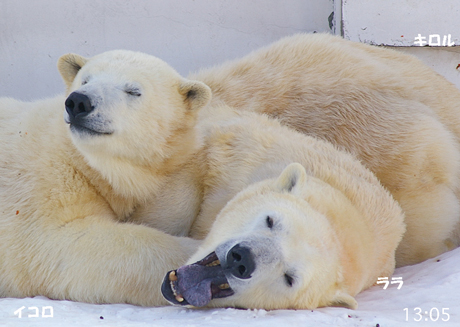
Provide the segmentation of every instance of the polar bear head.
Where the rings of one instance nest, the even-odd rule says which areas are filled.
[[[339,242],[329,219],[317,211],[305,200],[310,193],[326,203],[330,201],[335,205],[340,205],[341,210],[347,211],[350,204],[337,202],[348,201],[332,191],[331,186],[311,176],[307,176],[304,167],[296,163],[288,166],[276,180],[268,180],[252,185],[235,196],[219,214],[209,234],[196,254],[189,260],[189,264],[167,274],[162,287],[163,296],[173,304],[203,306],[256,308],[273,309],[291,308],[298,309],[311,309],[321,306],[340,306],[356,308],[357,302],[348,292],[341,272]]]
[[[65,104],[64,120],[68,123],[72,140],[77,149],[83,154],[91,166],[101,172],[114,184],[123,181],[130,181],[129,185],[119,186],[125,189],[136,189],[146,180],[141,171],[159,170],[174,166],[174,157],[177,153],[186,154],[193,149],[195,120],[199,109],[207,104],[211,97],[211,89],[201,82],[188,80],[180,76],[175,70],[159,59],[146,54],[128,51],[117,50],[103,53],[89,59],[73,54],[63,55],[58,62],[58,69],[67,86],[68,94]],[[126,177],[120,179],[121,174]]]

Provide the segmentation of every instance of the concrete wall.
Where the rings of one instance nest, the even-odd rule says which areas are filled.
[[[185,75],[200,68],[238,57],[280,38],[297,32],[330,31],[328,18],[333,10],[333,2],[329,0],[0,0],[0,96],[9,96],[26,100],[50,96],[63,91],[64,87],[56,68],[57,59],[63,54],[70,52],[91,56],[107,50],[120,48],[146,52],[161,58]]]
[[[346,38],[355,41],[379,45],[406,46],[414,46],[414,38],[419,34],[429,40],[429,35],[440,35],[441,45],[444,37],[450,35],[450,42],[460,46],[460,0],[373,0],[336,0],[341,3],[342,11],[343,28],[342,35]]]
[[[454,0],[276,0],[0,0],[0,96],[9,96],[25,100],[51,96],[64,90],[56,65],[57,60],[62,54],[73,52],[89,57],[104,51],[120,48],[146,52],[161,58],[185,75],[192,71],[238,57],[287,35],[299,32],[330,32],[329,15],[334,11],[332,32],[355,41],[393,46],[400,50],[417,56],[460,88],[460,47],[414,47],[414,37],[419,33],[428,38],[429,34],[451,35],[453,43],[460,44],[460,0]]]
[[[455,47],[398,47],[397,50],[416,56],[435,71],[442,75],[448,80],[460,89],[460,45]]]
[[[335,24],[340,27],[334,32],[350,40],[369,44],[389,46],[406,53],[417,56],[429,66],[460,88],[460,0],[371,0],[336,0],[334,4],[335,13],[339,16],[340,24]]]

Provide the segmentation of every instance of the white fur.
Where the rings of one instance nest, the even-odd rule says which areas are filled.
[[[460,245],[460,178],[460,90],[414,57],[393,50],[347,41],[341,38],[325,34],[298,34],[281,40],[239,59],[193,74],[190,78],[201,80],[212,88],[213,94],[212,104],[225,103],[234,108],[266,114],[281,121],[285,125],[305,134],[323,139],[354,155],[375,174],[402,207],[406,216],[407,231],[397,253],[397,265],[401,266],[416,263],[438,255]]]
[[[110,134],[92,136],[69,130],[63,119],[64,96],[27,104],[12,99],[0,99],[0,296],[39,296],[88,302],[128,302],[147,306],[165,304],[159,295],[159,285],[166,271],[181,265],[195,251],[199,242],[176,236],[208,237],[192,260],[213,251],[225,251],[225,245],[248,237],[255,250],[263,253],[258,219],[266,214],[276,215],[282,232],[273,240],[279,250],[272,253],[279,264],[265,266],[272,274],[252,280],[252,298],[233,281],[237,294],[235,297],[212,302],[211,305],[237,305],[264,308],[312,308],[323,305],[357,306],[353,296],[376,281],[377,276],[390,276],[397,260],[400,265],[418,262],[458,245],[458,91],[412,57],[323,35],[296,35],[248,57],[197,75],[211,87],[215,96],[211,105],[209,87],[194,79],[185,79],[156,57],[118,50],[89,59],[67,54],[57,64],[70,93],[75,91],[89,95],[96,109],[90,115],[92,127]],[[293,269],[298,275],[298,288],[288,291],[282,285],[282,273]],[[295,193],[282,192],[286,176],[301,176]],[[335,145],[306,136],[281,125],[286,124],[306,134],[325,139]],[[398,201],[406,213],[407,232],[400,244],[405,222]],[[134,97],[126,91],[135,87],[143,95]],[[281,123],[260,115],[257,112],[280,118]],[[259,286],[268,282],[275,286],[266,290]],[[376,175],[367,170],[354,155]]]
[[[194,123],[197,110],[210,99],[209,89],[201,83],[185,80],[159,59],[138,53],[115,51],[102,54],[90,60],[76,55],[64,55],[59,62],[59,69],[68,87],[68,94],[74,91],[89,95],[94,110],[89,116],[92,129],[111,134],[91,135],[70,130],[65,121],[70,117],[65,113],[63,96],[31,103],[25,103],[10,99],[0,99],[0,213],[0,296],[19,297],[42,295],[52,298],[101,303],[127,302],[142,305],[158,305],[165,304],[158,287],[166,271],[185,262],[197,246],[197,241],[172,236],[129,219],[135,209],[160,192],[169,170],[177,169],[194,149]],[[137,87],[143,93],[140,97],[127,94],[127,88]],[[195,96],[191,99],[186,93],[192,90]],[[188,219],[194,219],[192,212]]]

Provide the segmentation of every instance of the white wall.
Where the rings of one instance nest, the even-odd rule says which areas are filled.
[[[350,40],[369,44],[391,46],[400,51],[417,56],[429,66],[442,75],[448,80],[460,88],[460,58],[460,0],[371,0],[336,0],[334,4],[335,11],[341,19],[339,30],[335,32]],[[457,46],[433,46],[438,43],[447,45],[451,44]]]
[[[455,47],[400,47],[394,48],[399,51],[416,56],[426,64],[460,89],[460,45]]]
[[[352,40],[393,46],[404,45],[400,50],[417,56],[460,88],[460,69],[455,69],[460,63],[460,47],[429,48],[425,47],[405,47],[413,42],[414,33],[429,34],[451,34],[456,44],[460,44],[460,0],[333,0],[0,0],[0,96],[9,96],[25,100],[51,96],[65,90],[55,65],[61,54],[73,52],[86,56],[91,56],[108,50],[120,48],[146,52],[162,58],[184,75],[203,67],[220,63],[228,59],[236,58],[287,35],[299,32],[330,32],[328,17],[335,8],[336,23],[334,32]]]
[[[414,38],[419,34],[429,40],[429,35],[434,34],[440,35],[441,45],[444,36],[451,35],[451,42],[460,45],[460,0],[454,0],[341,0],[336,0],[342,3],[342,35],[346,38],[354,41],[380,45],[403,46],[414,46]]]
[[[50,96],[62,92],[64,88],[56,68],[57,59],[63,54],[70,52],[91,56],[107,50],[121,48],[146,52],[161,58],[185,75],[194,70],[241,56],[254,49],[296,32],[329,31],[328,17],[333,10],[332,0],[74,0],[0,0],[0,96],[9,96],[26,100]]]

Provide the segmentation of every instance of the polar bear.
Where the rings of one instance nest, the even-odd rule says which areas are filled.
[[[252,184],[236,195],[219,214],[207,238],[190,260],[190,264],[168,273],[162,285],[163,295],[173,304],[199,307],[203,306],[278,309],[312,309],[323,306],[343,306],[354,309],[358,306],[353,296],[375,283],[378,276],[390,276],[394,267],[393,247],[398,243],[403,216],[388,198],[379,196],[375,191],[376,186],[358,178],[351,178],[344,184],[340,180],[349,173],[330,178],[327,182],[306,172],[305,166],[293,162],[278,177]],[[391,244],[392,251],[380,249]]]
[[[338,150],[330,143],[307,136],[281,125],[278,121],[250,112],[239,112],[224,105],[202,108],[196,127],[201,137],[202,156],[194,157],[181,172],[181,185],[172,185],[163,191],[162,197],[181,203],[190,196],[184,189],[190,189],[188,180],[196,177],[203,194],[200,210],[190,230],[190,235],[196,238],[208,237],[189,261],[199,263],[182,267],[167,274],[161,289],[166,299],[174,304],[198,306],[231,306],[268,309],[295,308],[311,309],[321,306],[338,305],[353,308],[357,306],[354,296],[375,283],[379,276],[391,276],[395,266],[395,252],[404,232],[404,216],[400,207],[375,176],[350,154]],[[244,256],[255,258],[244,264],[231,266],[232,276],[224,275],[220,263],[233,256],[244,262]],[[140,210],[143,217],[157,217],[160,209],[154,208],[158,200]]]
[[[172,229],[170,221],[164,230],[144,226],[133,219],[133,212],[165,188],[166,176],[183,165],[194,152],[194,128],[197,110],[206,104],[211,96],[209,88],[202,83],[185,79],[160,60],[141,53],[115,51],[102,54],[90,59],[70,54],[59,58],[58,68],[68,88],[68,98],[63,96],[27,103],[7,98],[0,100],[0,279],[0,297],[24,297],[42,295],[52,298],[98,303],[126,302],[146,306],[166,304],[158,288],[166,271],[184,263],[196,249],[199,242],[179,235],[186,234],[184,224],[194,217],[195,211],[183,208],[182,222],[175,228],[183,231],[173,236],[165,232]]]
[[[406,217],[407,231],[398,249],[397,266],[414,264],[435,256],[459,246],[460,220],[460,90],[414,57],[394,50],[362,44],[326,34],[299,34],[288,37],[239,59],[192,74],[189,78],[202,81],[212,89],[213,96],[211,105],[222,102],[234,108],[266,114],[303,133],[323,139],[354,155],[375,174],[402,207]]]
[[[211,107],[224,103],[238,110],[266,114],[305,134],[323,139],[354,155],[366,166],[371,169],[402,207],[408,229],[398,246],[395,257],[398,266],[417,263],[460,245],[459,184],[460,91],[451,84],[413,57],[394,51],[351,42],[332,36],[316,34],[289,37],[240,59],[193,74],[189,78],[202,81],[212,88],[213,94]],[[163,294],[173,304],[200,306],[233,306],[262,308],[312,308],[325,305],[340,305],[353,308],[357,304],[352,298],[358,288],[347,284],[343,289],[327,286],[333,280],[328,273],[342,271],[330,267],[315,275],[334,260],[334,250],[315,258],[295,254],[308,253],[310,231],[304,231],[312,226],[326,244],[332,243],[327,233],[341,232],[352,235],[347,224],[334,225],[339,221],[324,214],[329,228],[320,228],[308,219],[298,220],[299,216],[315,217],[313,212],[303,209],[300,213],[289,209],[297,204],[298,198],[287,200],[279,196],[286,175],[304,176],[304,172],[298,167],[291,167],[276,180],[272,179],[244,189],[222,209],[199,250],[186,265],[168,273],[162,285]],[[355,267],[358,260],[352,250],[343,261]],[[300,190],[293,195],[303,194],[300,200],[312,200],[301,191],[314,183],[299,183]],[[349,274],[344,280],[356,277],[355,283],[364,282],[360,271]],[[353,245],[358,252],[367,246],[379,246],[371,242]],[[272,233],[276,220],[281,227],[279,233]],[[275,189],[276,197],[265,190],[270,186]],[[348,215],[340,213],[341,220]],[[337,208],[346,207],[342,202]]]

